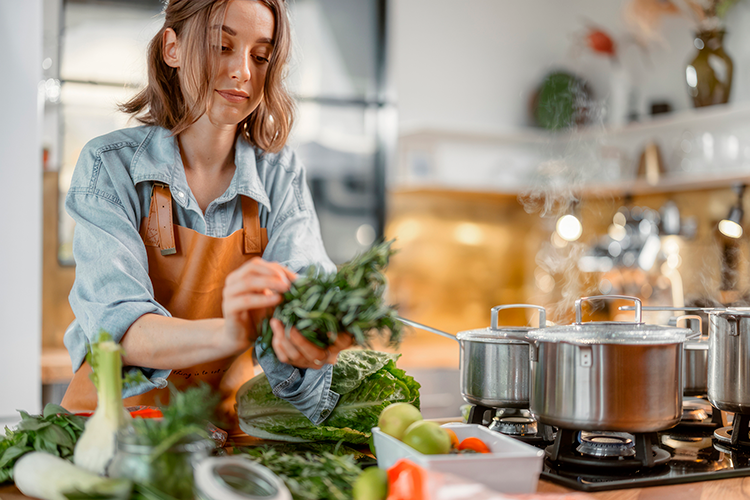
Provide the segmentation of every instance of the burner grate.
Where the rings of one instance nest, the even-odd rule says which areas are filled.
[[[610,472],[630,472],[646,468],[652,468],[667,463],[670,458],[670,453],[658,447],[658,437],[656,433],[633,434],[634,442],[628,444],[626,439],[619,439],[623,436],[607,435],[602,433],[594,434],[596,445],[600,454],[602,449],[610,448],[607,452],[618,447],[622,449],[629,449],[632,443],[633,452],[627,451],[628,455],[594,455],[590,453],[584,454],[579,449],[582,443],[580,431],[565,429],[559,429],[554,444],[546,448],[545,452],[548,460],[553,466],[592,470],[606,470]]]
[[[720,428],[714,431],[714,436],[720,443],[734,447],[750,448],[750,414],[734,414],[732,426]]]

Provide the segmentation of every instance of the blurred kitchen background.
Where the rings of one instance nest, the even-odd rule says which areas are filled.
[[[491,306],[528,302],[546,307],[551,322],[571,323],[573,300],[585,295],[618,294],[640,297],[646,305],[741,305],[750,299],[749,252],[744,226],[745,184],[750,182],[750,0],[568,0],[450,2],[446,0],[289,0],[296,41],[289,83],[298,100],[298,116],[290,143],[305,162],[328,253],[340,264],[382,237],[396,239],[397,254],[389,267],[390,297],[403,316],[452,333],[489,326]],[[34,409],[60,398],[72,374],[61,336],[73,317],[66,299],[75,274],[71,251],[73,225],[62,206],[79,151],[89,139],[118,128],[137,125],[115,109],[145,83],[145,46],[161,24],[159,0],[0,0],[3,115],[0,119],[0,204],[5,232],[0,249],[0,274],[5,285],[0,297],[0,373],[3,383],[0,392],[0,418],[14,418],[16,408]],[[398,363],[421,382],[426,416],[453,416],[462,402],[458,386],[458,343],[431,334],[410,329]],[[501,324],[520,325],[537,322],[522,308],[500,316]],[[629,319],[611,304],[598,312],[598,318]],[[664,315],[650,314],[648,321],[665,322]]]

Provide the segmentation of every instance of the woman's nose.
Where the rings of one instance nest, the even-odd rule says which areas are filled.
[[[237,54],[237,56],[233,58],[232,65],[230,71],[232,78],[244,83],[250,80],[251,76],[251,58],[249,54],[244,55],[242,54]]]

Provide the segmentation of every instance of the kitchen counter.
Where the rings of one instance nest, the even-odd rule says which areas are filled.
[[[750,499],[750,477],[719,480],[643,488],[638,488],[615,490],[586,494],[589,498],[603,500],[712,500],[716,499],[739,500]],[[537,492],[542,493],[569,493],[575,491],[547,481],[540,481]]]
[[[750,500],[750,477],[746,477],[663,486],[617,490],[584,494],[577,492],[578,494],[592,499],[605,500],[740,500]],[[24,495],[13,485],[0,486],[0,500],[24,500],[29,498]],[[561,494],[575,491],[546,481],[539,481],[537,493]]]

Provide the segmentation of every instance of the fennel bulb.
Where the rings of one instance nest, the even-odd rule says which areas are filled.
[[[74,465],[66,460],[45,452],[32,452],[26,454],[16,462],[13,471],[14,481],[19,490],[25,495],[45,500],[66,500],[65,494],[76,492],[88,495],[87,498],[107,498],[125,500],[130,497],[132,486],[129,480],[104,478]]]
[[[107,469],[116,451],[117,431],[126,426],[131,417],[122,404],[122,369],[121,346],[113,341],[107,332],[101,332],[98,341],[92,345],[87,359],[93,368],[92,380],[96,386],[98,403],[96,410],[86,423],[84,431],[75,446],[73,460],[76,465],[100,475],[106,475]]]

